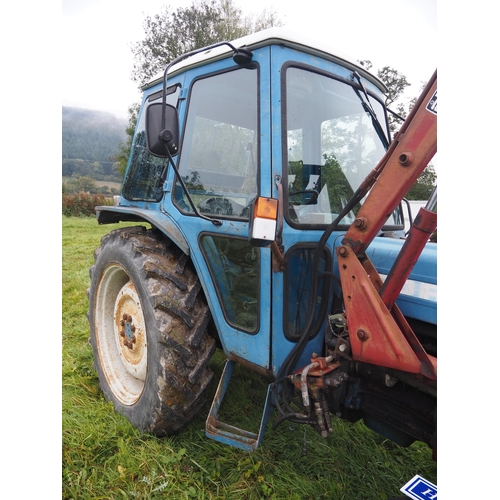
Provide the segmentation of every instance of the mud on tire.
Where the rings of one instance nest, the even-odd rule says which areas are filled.
[[[115,230],[103,237],[100,246],[94,253],[95,262],[90,271],[91,284],[88,290],[89,307],[90,339],[94,355],[94,364],[99,376],[100,386],[106,398],[114,403],[115,410],[122,414],[138,429],[160,436],[170,435],[177,432],[196,416],[206,402],[205,393],[213,374],[207,366],[215,350],[215,340],[206,333],[210,312],[200,292],[201,285],[188,258],[158,232],[139,227]]]

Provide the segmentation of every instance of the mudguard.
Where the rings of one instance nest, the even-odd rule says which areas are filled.
[[[147,222],[160,230],[180,248],[186,255],[190,255],[190,250],[189,245],[177,226],[166,214],[159,211],[127,206],[98,206],[96,209],[97,219],[99,224],[105,224],[128,221]]]

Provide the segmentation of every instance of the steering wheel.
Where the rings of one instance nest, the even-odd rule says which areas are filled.
[[[299,205],[308,205],[312,204],[318,199],[319,193],[318,191],[312,189],[310,190],[303,190],[291,192],[289,192],[289,196],[290,198],[296,195],[300,195],[307,194],[311,195],[311,199],[310,199],[305,203],[294,202],[290,199],[290,204],[294,206]]]

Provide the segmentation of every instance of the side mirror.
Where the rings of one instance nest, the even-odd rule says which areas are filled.
[[[178,154],[179,144],[179,121],[176,107],[166,104],[164,107],[162,103],[155,103],[148,106],[146,110],[146,145],[149,152],[154,155],[160,157],[168,157],[167,149],[173,157]],[[164,114],[164,127],[162,127],[162,112],[164,108]]]

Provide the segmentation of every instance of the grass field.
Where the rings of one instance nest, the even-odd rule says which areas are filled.
[[[105,401],[99,389],[98,378],[92,367],[92,352],[88,340],[87,306],[86,290],[89,285],[88,269],[93,264],[93,251],[99,244],[101,236],[118,226],[99,226],[94,219],[63,217],[62,246],[63,301],[62,308],[63,357],[62,362],[62,499],[237,499],[246,500],[271,499],[310,500],[327,499],[378,500],[402,496],[398,489],[417,473],[437,484],[436,465],[427,446],[417,443],[408,448],[402,448],[366,429],[361,423],[351,424],[338,420],[334,421],[334,434],[324,440],[311,429],[283,424],[273,431],[269,425],[260,448],[250,453],[220,444],[205,437],[204,430],[207,408],[179,435],[163,439],[141,434],[119,415],[114,412],[111,404]],[[256,432],[260,419],[267,384],[261,377],[238,366],[223,405],[225,421]],[[217,353],[211,364],[217,381],[222,371],[224,360],[222,353]],[[308,453],[302,453],[305,441]]]

